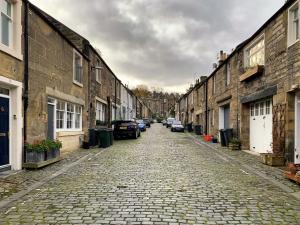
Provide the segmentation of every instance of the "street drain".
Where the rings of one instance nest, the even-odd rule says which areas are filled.
[[[129,186],[122,185],[117,186],[118,189],[124,189],[128,187]]]

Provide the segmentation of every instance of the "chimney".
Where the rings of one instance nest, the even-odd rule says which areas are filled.
[[[221,49],[219,56],[218,57],[219,61],[219,65],[225,61],[227,57],[227,54],[222,50]]]
[[[200,79],[201,83],[202,82],[207,79],[207,76],[201,76]]]

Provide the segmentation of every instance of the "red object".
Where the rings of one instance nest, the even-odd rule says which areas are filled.
[[[205,134],[204,139],[206,142],[211,142],[213,138],[214,137],[210,135],[206,135]]]

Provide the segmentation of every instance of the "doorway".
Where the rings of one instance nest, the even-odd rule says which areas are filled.
[[[9,122],[9,117],[10,111],[9,102],[9,98],[4,97],[0,97],[0,166],[2,166],[10,164],[10,153],[9,134],[9,129],[10,131]]]
[[[48,100],[48,121],[47,138],[50,140],[54,140],[55,138],[55,100],[50,98]]]

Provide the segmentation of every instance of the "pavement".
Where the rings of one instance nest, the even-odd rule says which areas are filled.
[[[215,145],[203,142],[199,137],[186,133],[173,133],[160,124],[155,124],[137,140],[126,140],[116,141],[113,146],[107,149],[80,150],[69,156],[70,158],[52,166],[36,171],[25,171],[12,175],[8,175],[3,179],[15,184],[13,190],[9,187],[4,188],[6,192],[0,199],[0,224],[28,224],[32,225],[39,224],[157,224],[179,225],[214,224],[287,224],[300,225],[300,201],[297,197],[300,192],[300,187],[283,177],[282,170],[263,165],[257,157],[241,151],[235,152],[223,149]]]

